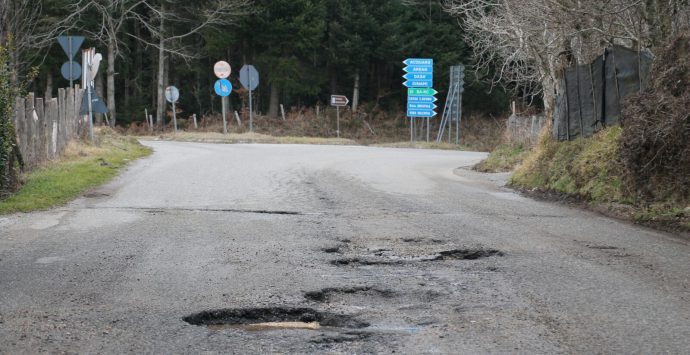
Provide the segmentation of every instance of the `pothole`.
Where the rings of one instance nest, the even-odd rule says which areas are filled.
[[[96,198],[109,197],[110,195],[106,193],[98,192],[90,192],[83,195],[86,198]]]
[[[616,250],[620,248],[606,245],[599,245],[587,244],[586,247],[591,249],[606,250]]]
[[[333,265],[338,266],[360,266],[383,265],[402,265],[407,263],[440,261],[449,260],[474,260],[496,256],[504,256],[504,253],[495,249],[455,249],[443,251],[429,255],[397,255],[390,253],[390,249],[376,249],[369,257],[365,258],[357,257],[336,259],[329,262]]]
[[[326,247],[322,249],[323,252],[328,253],[341,253],[340,246],[334,246],[332,247]]]
[[[370,287],[351,287],[347,288],[325,288],[319,291],[314,291],[305,293],[304,297],[309,300],[322,303],[328,302],[338,295],[361,295],[366,297],[375,296],[389,298],[395,295],[394,291],[377,289]]]
[[[504,256],[504,253],[498,250],[492,249],[453,249],[455,250],[442,251],[432,260],[473,260],[495,256]]]
[[[399,265],[403,262],[399,260],[376,260],[357,258],[344,258],[342,259],[337,259],[330,262],[332,265],[339,266],[361,266],[382,265]]]
[[[214,331],[233,329],[247,331],[268,331],[285,329],[292,330],[299,330],[357,329],[368,327],[370,324],[348,315],[324,312],[309,308],[293,308],[271,307],[269,308],[247,308],[204,311],[183,318],[184,321],[192,325],[205,326]]]

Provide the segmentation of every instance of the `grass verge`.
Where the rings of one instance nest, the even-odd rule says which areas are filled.
[[[0,214],[4,214],[42,210],[65,204],[87,190],[105,183],[117,175],[121,169],[133,160],[150,154],[152,150],[143,146],[135,138],[113,135],[109,130],[105,129],[98,134],[99,145],[92,145],[81,142],[71,142],[61,159],[26,174],[22,178],[24,183],[19,191],[0,202]]]
[[[507,144],[499,146],[493,150],[487,158],[475,166],[474,169],[481,172],[491,173],[506,172],[512,171],[514,169],[524,160],[528,153],[522,145],[514,145]]]
[[[327,145],[357,145],[358,143],[352,140],[340,138],[301,137],[291,136],[274,136],[256,133],[230,133],[226,135],[221,133],[211,132],[179,132],[175,134],[168,133],[158,136],[157,140],[189,142],[206,143],[223,143],[227,144],[248,143],[273,144],[304,144]]]
[[[610,127],[596,134],[591,138],[559,143],[546,134],[517,169],[511,178],[510,185],[524,191],[546,195],[554,193],[559,196],[574,198],[585,203],[599,211],[647,225],[673,231],[690,231],[690,207],[676,201],[644,201],[634,198],[631,191],[627,191],[623,183],[623,171],[620,152],[621,127]]]
[[[370,144],[369,146],[375,147],[394,148],[401,148],[424,149],[454,150],[470,151],[470,148],[463,145],[458,145],[446,143],[426,142],[411,142],[396,142],[390,143]]]

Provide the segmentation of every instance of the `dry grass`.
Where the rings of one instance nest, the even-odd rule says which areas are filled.
[[[242,124],[238,125],[233,116],[228,123],[229,135],[223,135],[223,125],[219,114],[200,118],[198,129],[194,129],[189,120],[179,119],[180,132],[173,137],[170,126],[166,127],[166,133],[151,135],[147,126],[132,124],[124,133],[129,135],[158,137],[158,139],[199,142],[226,143],[250,143],[341,144],[349,144],[399,146],[414,148],[459,149],[451,144],[428,144],[424,142],[413,144],[406,143],[410,138],[409,120],[399,114],[390,114],[381,111],[353,114],[344,110],[341,114],[341,139],[336,139],[336,124],[335,111],[331,109],[321,110],[318,117],[313,109],[293,109],[287,113],[286,120],[256,115],[254,122],[255,135],[248,134],[248,121],[246,115],[242,114]],[[500,120],[488,117],[474,115],[463,118],[461,130],[462,134],[462,149],[477,151],[489,151],[500,144],[504,130],[504,123]],[[440,119],[436,117],[431,122],[431,136],[434,141]],[[418,137],[426,137],[425,125],[419,125]]]
[[[179,132],[175,134],[167,133],[159,136],[154,139],[158,140],[179,141],[189,142],[212,143],[234,144],[243,143],[278,144],[303,144],[326,145],[357,145],[357,142],[348,139],[336,138],[306,137],[282,136],[273,136],[257,133],[231,133],[226,135],[221,133],[213,132]]]

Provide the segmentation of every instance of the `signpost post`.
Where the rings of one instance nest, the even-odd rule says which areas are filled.
[[[180,95],[178,89],[174,86],[170,86],[165,89],[165,94],[166,100],[172,104],[172,108],[174,127],[174,133],[177,133],[178,128],[177,130],[176,111],[175,104],[178,100]]]
[[[107,114],[108,110],[103,101],[94,90],[94,81],[97,74],[102,58],[102,54],[96,53],[94,47],[83,51],[82,58],[84,64],[82,78],[86,94],[82,101],[80,109],[80,114],[88,115],[89,125],[89,135],[91,140],[93,141],[93,112]]]
[[[69,60],[61,66],[61,73],[64,78],[70,81],[70,87],[74,87],[73,82],[81,77],[82,67],[76,62],[74,62],[74,57],[79,50],[85,39],[83,36],[58,36],[58,41],[63,50],[67,55]]]
[[[244,65],[240,70],[240,82],[245,89],[249,90],[249,98],[250,120],[250,132],[253,132],[253,110],[252,91],[258,87],[259,83],[259,73],[253,65]]]
[[[410,127],[410,135],[412,143],[416,139],[415,134],[416,118],[421,118],[426,119],[427,133],[427,143],[429,140],[430,119],[436,115],[435,95],[437,92],[433,88],[433,59],[427,58],[409,58],[402,62],[407,66],[404,69],[405,73],[402,77],[406,80],[403,85],[408,88],[408,93],[407,116],[411,118]]]
[[[217,95],[221,97],[222,103],[222,116],[223,120],[224,134],[228,133],[227,125],[226,112],[226,106],[225,97],[229,96],[232,91],[232,86],[230,82],[226,79],[230,76],[231,72],[231,65],[224,61],[218,61],[214,66],[214,71],[215,75],[219,78],[214,85],[214,89]]]
[[[331,102],[330,100],[331,106],[332,106],[336,107],[337,117],[337,127],[336,134],[337,132],[337,137],[340,138],[340,123],[339,125],[340,117],[339,111],[340,107],[348,106],[349,100],[346,96],[340,95],[331,95]]]

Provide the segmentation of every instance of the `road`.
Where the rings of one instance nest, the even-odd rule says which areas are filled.
[[[483,159],[484,153],[382,148],[284,145],[218,145],[151,141],[155,155],[135,163],[116,180],[61,208],[45,212],[0,217],[0,353],[308,353],[319,352],[354,353],[690,353],[690,247],[687,240],[567,206],[532,200],[501,187],[506,175],[484,175],[462,168]]]

